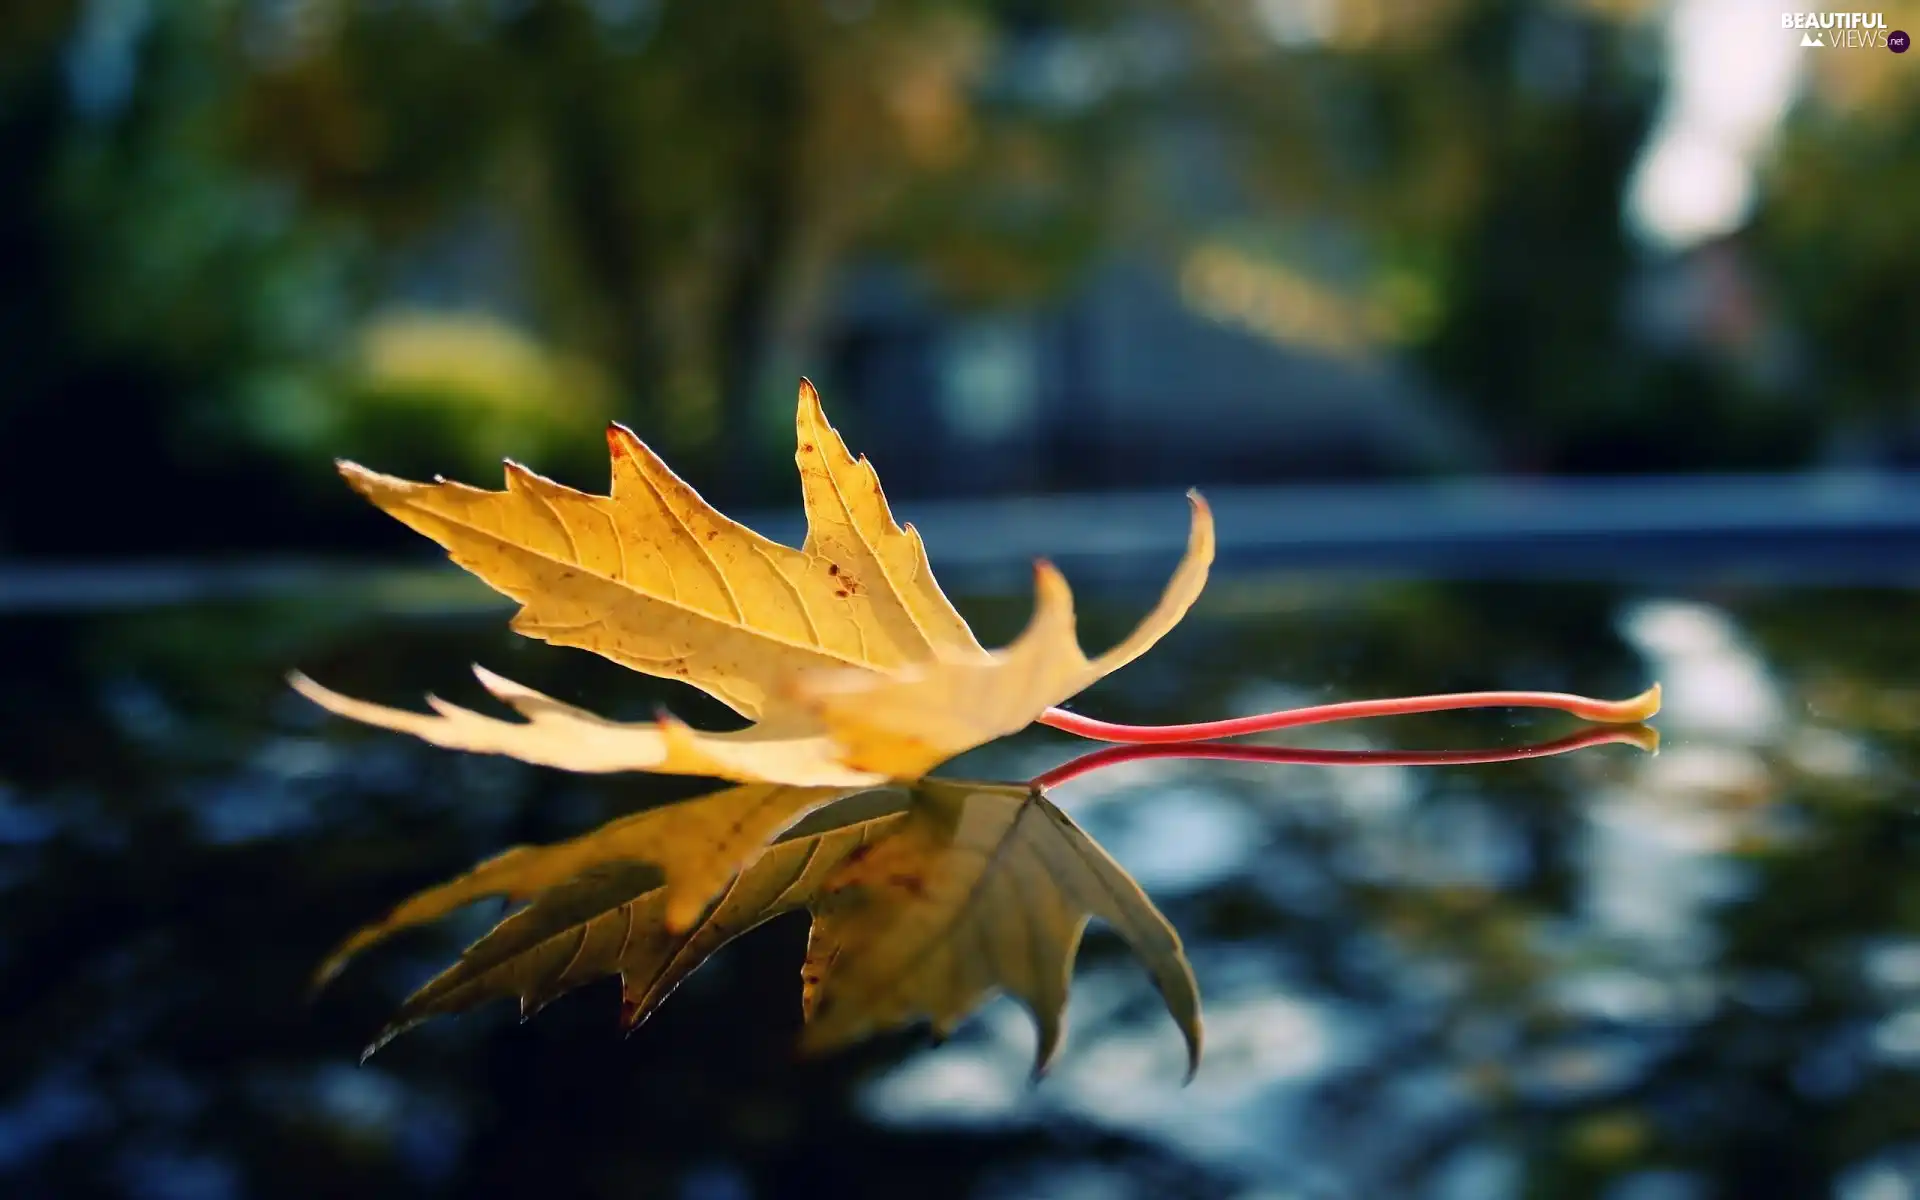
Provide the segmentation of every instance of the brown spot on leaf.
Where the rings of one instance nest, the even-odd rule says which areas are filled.
[[[812,453],[814,450],[814,445],[811,443],[803,443],[800,450],[804,453]]]
[[[718,530],[709,530],[706,535],[706,540],[711,541],[717,537]]]
[[[846,589],[842,588],[843,589],[836,589],[835,595],[842,598],[848,597],[849,593]]]
[[[829,566],[828,573],[833,576],[839,576],[840,570],[837,564],[830,564]]]
[[[916,898],[923,898],[926,893],[924,881],[920,876],[909,874],[895,874],[888,877],[887,881],[889,885]]]

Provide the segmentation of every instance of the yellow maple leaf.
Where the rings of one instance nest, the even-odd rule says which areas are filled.
[[[918,532],[895,522],[872,466],[852,456],[824,415],[815,389],[802,381],[795,427],[808,535],[798,550],[768,540],[716,512],[630,431],[611,426],[612,481],[608,496],[584,494],[508,462],[505,491],[492,492],[453,482],[415,483],[341,463],[346,480],[381,508],[446,547],[452,559],[522,606],[512,626],[525,635],[598,653],[634,670],[693,683],[755,723],[722,734],[695,730],[673,719],[627,724],[599,717],[477,668],[484,686],[527,719],[499,720],[429,697],[432,714],[396,709],[340,695],[296,673],[291,682],[301,693],[339,715],[414,734],[434,744],[584,772],[640,770],[809,787],[845,787],[916,778],[959,753],[1023,728],[1062,701],[1143,653],[1179,621],[1203,588],[1215,548],[1210,510],[1194,492],[1189,546],[1159,605],[1120,645],[1090,661],[1077,643],[1070,590],[1050,564],[1036,565],[1037,609],[1026,631],[1003,651],[984,651],[935,582]]]

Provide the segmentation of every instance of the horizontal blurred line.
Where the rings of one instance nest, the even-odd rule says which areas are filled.
[[[1862,531],[1920,532],[1920,473],[1896,475],[1768,476],[1521,480],[1509,479],[1430,483],[1203,488],[1216,519],[1223,551],[1308,549],[1454,541],[1586,537],[1627,538],[1679,534]],[[1180,494],[1171,490],[915,504],[908,513],[937,554],[955,562],[1060,553],[1127,555],[1177,551],[1184,543],[1189,518]],[[803,528],[797,513],[760,516],[767,531],[797,535]]]
[[[1205,488],[1218,525],[1221,568],[1329,568],[1445,576],[1683,574],[1708,569],[1750,569],[1793,577],[1920,579],[1920,474],[1824,474],[1612,479],[1488,480],[1436,483]],[[1157,580],[1184,546],[1189,520],[1178,490],[1157,491],[907,503],[897,507],[921,530],[941,579],[954,591],[1019,586],[1032,559],[1044,556],[1107,581]],[[138,607],[308,593],[358,595],[374,607],[436,611],[507,603],[449,567],[406,569],[351,563],[287,561],[266,563],[0,563],[0,611]],[[805,532],[800,513],[791,510],[742,514],[743,524],[796,546]]]

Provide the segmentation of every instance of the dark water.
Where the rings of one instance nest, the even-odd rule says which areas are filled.
[[[509,1004],[421,1027],[358,1067],[355,1053],[403,996],[498,914],[489,906],[371,953],[315,1003],[304,994],[312,966],[343,934],[404,896],[510,844],[571,836],[617,814],[700,790],[686,781],[581,777],[447,752],[324,716],[285,689],[292,666],[350,694],[410,704],[425,690],[477,703],[470,661],[601,712],[641,717],[663,699],[696,723],[721,719],[714,706],[589,657],[514,638],[498,608],[458,611],[397,586],[372,605],[341,595],[73,615],[13,615],[0,624],[0,971],[0,1186],[9,1196],[282,1197],[1236,1196],[1279,1197],[1810,1197],[1898,1200],[1920,1189],[1920,607],[1911,591],[1259,580],[1217,582],[1186,626],[1076,706],[1115,720],[1189,720],[1315,700],[1480,687],[1533,687],[1627,696],[1658,677],[1669,696],[1657,757],[1616,745],[1540,762],[1421,769],[1158,762],[1119,767],[1062,786],[1055,799],[1136,876],[1185,936],[1206,1004],[1208,1057],[1184,1089],[1181,1040],[1140,970],[1111,936],[1091,936],[1079,962],[1064,1054],[1044,1083],[1027,1083],[1033,1033],[1022,1010],[998,1000],[939,1048],[909,1031],[821,1061],[795,1057],[803,918],[785,918],[720,953],[629,1040],[618,1037],[616,986],[592,985],[518,1026]],[[1542,740],[1572,727],[1557,715],[1496,713],[1408,719],[1296,739],[1322,746],[1473,747]],[[1024,779],[1086,748],[1048,730],[970,754],[945,774]],[[1025,600],[961,601],[989,642],[1018,627]],[[1137,608],[1086,596],[1085,641],[1099,647]]]

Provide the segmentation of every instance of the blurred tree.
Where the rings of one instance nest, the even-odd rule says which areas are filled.
[[[1833,453],[1874,463],[1896,455],[1908,465],[1920,463],[1920,357],[1913,353],[1920,317],[1920,206],[1892,199],[1920,194],[1920,74],[1905,57],[1880,52],[1863,61],[1823,62],[1814,82],[1815,104],[1806,107],[1788,127],[1774,175],[1773,195],[1756,228],[1753,245],[1776,279],[1778,303],[1804,346],[1807,372]]]
[[[693,464],[696,478],[732,467],[728,491],[760,498],[759,451],[781,441],[795,378],[813,361],[835,269],[852,253],[879,249],[924,260],[963,294],[1029,294],[1061,279],[1095,216],[1052,149],[1063,124],[973,102],[999,15],[986,5],[769,3],[751,20],[703,3],[342,3],[123,5],[97,0],[8,19],[9,147],[37,190],[13,195],[4,228],[29,268],[9,280],[10,328],[45,361],[23,375],[5,413],[22,478],[51,484],[81,428],[108,423],[209,484],[206,495],[155,504],[145,529],[39,530],[15,518],[5,533],[19,550],[196,543],[167,526],[198,517],[225,540],[253,541],[310,493],[334,452],[474,471],[456,428],[505,403],[569,429],[574,418],[626,417]],[[432,388],[387,386],[395,331],[362,325],[394,306],[450,312],[459,339],[412,337],[411,363],[442,353]],[[298,451],[301,479],[291,490],[245,462],[262,447]],[[605,469],[590,439],[542,463],[590,479]],[[486,447],[486,459],[543,444],[537,420]],[[243,481],[256,502],[251,519],[216,510],[217,495]],[[470,353],[492,362],[557,356],[485,383]],[[424,423],[355,416],[401,398]],[[607,378],[564,404],[562,382]]]
[[[46,506],[0,511],[0,545],[24,553],[336,544],[373,535],[325,469],[335,453],[478,479],[505,453],[582,484],[604,472],[590,426],[612,416],[638,425],[728,503],[785,500],[782,428],[796,375],[831,371],[838,291],[851,266],[884,261],[935,283],[944,303],[1030,303],[1059,294],[1098,258],[1131,257],[1236,294],[1256,282],[1267,335],[1302,353],[1407,359],[1480,425],[1510,469],[1705,469],[1806,463],[1849,435],[1873,461],[1912,424],[1911,276],[1920,236],[1904,206],[1854,200],[1909,191],[1920,87],[1892,54],[1853,67],[1822,59],[1748,233],[1692,262],[1761,313],[1740,346],[1649,344],[1632,319],[1652,260],[1622,233],[1620,194],[1662,89],[1653,7],[1634,0],[1283,3],[1278,0],[768,0],[747,14],[694,0],[182,0],[45,0],[0,14],[0,144],[17,184],[0,193],[0,342],[9,357],[0,450],[18,496],[70,486],[81,445],[139,446],[148,501],[111,524]],[[1769,340],[1807,349],[1785,373],[1752,365]],[[1205,319],[1233,319],[1234,296],[1187,297]]]
[[[318,209],[354,216],[382,237],[430,255],[452,212],[494,236],[522,304],[572,350],[606,366],[645,398],[638,411],[669,445],[707,454],[703,469],[755,463],[755,450],[782,446],[795,378],[814,362],[835,269],[853,253],[882,247],[932,260],[974,290],[1026,291],[1049,281],[1022,244],[1022,224],[1048,241],[1069,220],[1077,188],[1032,186],[1051,169],[1046,133],[973,100],[996,31],[986,6],[945,2],[868,6],[787,0],[758,7],[750,20],[714,4],[547,3],[359,6],[310,4],[247,90],[244,145],[250,159],[293,181]],[[1029,219],[968,239],[966,226],[1003,191],[1039,192],[1042,202]],[[757,478],[735,470],[729,491],[760,493]]]

